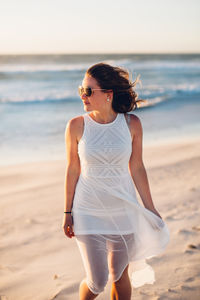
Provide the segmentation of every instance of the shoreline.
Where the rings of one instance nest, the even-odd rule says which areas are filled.
[[[177,157],[177,153],[182,147],[187,148],[190,153],[190,157],[198,156],[200,152],[200,137],[188,139],[182,139],[178,141],[173,140],[162,143],[146,144],[143,143],[143,158],[147,165],[147,167],[158,166],[160,162],[162,164],[167,164],[174,161],[179,160],[186,159],[187,157],[186,153],[181,153],[181,155]],[[37,159],[36,157],[33,159],[28,159],[23,161],[7,163],[0,163],[0,168],[14,167],[28,165],[37,164],[56,163],[65,162],[64,157],[63,159],[59,157],[50,159],[51,158],[41,159]],[[166,150],[169,154],[170,152],[170,157],[163,156]],[[158,155],[158,159],[154,159],[155,153]],[[161,153],[162,157],[158,154]],[[176,154],[173,153],[175,150]],[[158,160],[160,161],[157,163]]]
[[[143,142],[143,159],[147,161],[147,165],[151,167],[150,159],[151,155],[153,158],[153,153],[159,153],[161,150],[162,154],[163,154],[166,149],[171,154],[173,154],[173,151],[178,151],[180,147],[184,147],[188,148],[189,151],[191,151],[190,155],[197,156],[199,152],[200,154],[200,149],[198,145],[200,144],[200,137],[191,137],[193,138],[185,139],[181,139],[177,141],[173,140],[168,140],[164,142],[146,143]],[[37,164],[61,162],[65,162],[65,159],[60,157],[53,158],[47,157],[46,159],[38,158],[34,157],[33,159],[28,158],[23,161],[23,160],[18,162],[14,161],[10,163],[1,163],[0,161],[0,168],[13,167],[23,165],[33,164]],[[175,157],[174,160],[179,159],[185,159],[186,155],[184,153],[180,158]],[[167,163],[173,161],[172,156],[167,158]],[[163,161],[166,157],[162,159],[163,158],[159,157],[159,161],[162,161],[162,164],[167,164]],[[152,165],[157,165],[157,163],[153,163]]]

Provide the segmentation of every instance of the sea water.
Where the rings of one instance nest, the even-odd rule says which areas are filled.
[[[103,62],[128,69],[134,81],[139,74],[141,82],[135,87],[140,99],[146,99],[146,103],[132,112],[140,118],[143,128],[143,145],[161,144],[199,138],[200,126],[200,55],[196,54],[184,55],[173,54],[169,55],[109,54],[99,55],[20,55],[0,56],[0,118],[1,122],[0,131],[0,165],[32,161],[65,159],[66,155],[64,135],[66,124],[72,118],[85,112],[77,88],[81,83],[87,68],[96,63]]]

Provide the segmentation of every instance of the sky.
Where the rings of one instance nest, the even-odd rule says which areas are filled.
[[[0,54],[10,54],[77,53],[200,53],[200,0],[90,0],[0,0]]]

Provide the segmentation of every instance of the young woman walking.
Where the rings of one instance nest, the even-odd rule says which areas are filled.
[[[71,238],[75,236],[82,258],[86,273],[86,278],[81,282],[79,294],[81,300],[95,299],[104,289],[109,277],[112,281],[111,299],[127,300],[131,298],[132,285],[135,287],[154,282],[154,270],[146,263],[145,259],[160,254],[166,247],[169,241],[169,230],[152,201],[147,175],[142,157],[142,127],[140,119],[135,114],[126,114],[137,107],[137,95],[133,89],[137,82],[131,82],[127,71],[122,68],[116,67],[103,63],[99,63],[89,68],[86,73],[79,91],[86,113],[69,120],[66,129],[67,162],[65,186],[66,188],[65,207],[63,223],[63,229],[67,237]],[[144,206],[137,201],[135,186],[138,191]],[[128,267],[131,262],[133,269],[130,281]]]

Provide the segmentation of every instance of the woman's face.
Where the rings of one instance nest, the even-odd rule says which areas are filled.
[[[99,110],[101,111],[106,104],[108,105],[106,99],[107,101],[107,96],[108,94],[101,90],[98,90],[102,88],[98,85],[97,80],[92,77],[86,74],[82,82],[82,86],[83,88],[87,88],[89,87],[92,89],[96,89],[94,90],[93,90],[91,96],[86,96],[86,94],[84,93],[80,96],[83,102],[85,111]]]

